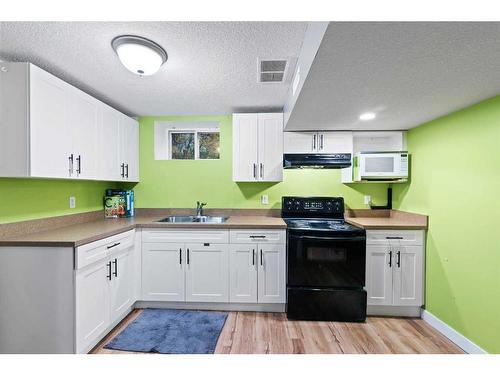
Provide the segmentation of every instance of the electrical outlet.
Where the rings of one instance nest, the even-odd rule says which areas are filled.
[[[261,202],[263,205],[267,205],[269,204],[269,200],[268,195],[262,195],[261,198]]]
[[[364,204],[368,205],[371,204],[371,196],[367,195],[365,195],[364,198]]]
[[[74,196],[70,196],[69,199],[69,208],[73,209],[74,208],[76,207],[76,198]]]

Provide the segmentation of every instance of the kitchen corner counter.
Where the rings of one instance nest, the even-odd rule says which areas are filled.
[[[0,246],[21,246],[44,247],[76,247],[136,228],[152,228],[207,229],[286,229],[286,224],[280,217],[262,216],[251,216],[241,215],[229,216],[229,219],[224,223],[215,224],[207,223],[170,223],[156,222],[166,216],[150,215],[140,215],[133,218],[113,219],[101,219],[39,232],[0,239]]]
[[[366,229],[427,229],[428,225],[428,216],[396,210],[347,210],[345,217],[346,222],[358,227]]]

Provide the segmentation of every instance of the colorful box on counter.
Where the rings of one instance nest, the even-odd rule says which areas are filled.
[[[111,189],[106,189],[106,195],[104,198],[105,213],[105,217],[133,217],[135,213],[134,206],[134,194],[133,190]],[[117,202],[116,216],[113,216],[113,206],[116,200]],[[107,215],[107,211],[109,211],[110,216]],[[106,206],[110,206],[109,208]]]

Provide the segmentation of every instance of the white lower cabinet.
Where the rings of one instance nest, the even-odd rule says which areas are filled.
[[[244,231],[231,231],[231,239],[248,237],[252,242],[247,244],[231,244],[230,259],[230,302],[251,303],[286,303],[285,288],[286,284],[285,273],[286,252],[285,243],[266,243],[270,237],[274,241],[285,240],[285,235],[280,231],[272,232],[265,236],[261,234],[252,236],[252,234]]]
[[[121,319],[135,302],[134,273],[134,231],[130,231],[126,236],[118,235],[105,240],[98,241],[95,246],[89,244],[76,249],[77,258],[80,253],[88,253],[89,248],[99,249],[103,248],[107,249],[107,257],[86,265],[82,268],[76,270],[75,277],[75,315],[76,337],[76,353],[85,353],[93,347],[107,330]],[[127,246],[121,247],[122,243]]]
[[[286,238],[284,230],[259,230],[247,231],[227,230],[199,231],[177,230],[147,230],[142,232],[142,300],[149,301],[223,303],[285,303],[285,271],[286,251],[285,244]]]
[[[161,242],[159,243],[143,243],[142,248],[142,299],[148,301],[185,301],[185,247],[183,243],[169,243]]]
[[[228,265],[229,261],[227,244],[215,244],[205,243],[201,244],[189,243],[186,246],[186,302],[229,302],[229,272]]]
[[[110,324],[110,296],[109,281],[108,277],[109,273],[109,260],[98,262],[84,269],[77,272],[75,281],[76,293],[76,347],[78,354],[94,343]]]
[[[366,288],[368,297],[368,305],[387,306],[408,306],[419,307],[423,305],[424,276],[424,232],[420,230],[393,231],[369,230],[367,234],[366,279]]]

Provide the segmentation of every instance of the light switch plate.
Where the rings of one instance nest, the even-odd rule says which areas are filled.
[[[73,209],[74,208],[76,207],[76,198],[74,196],[70,196],[69,199],[69,208]]]
[[[364,204],[368,205],[371,204],[371,196],[367,195],[365,195],[364,198]]]
[[[263,205],[267,205],[269,204],[269,200],[268,195],[264,194],[266,195],[262,195],[261,198],[261,202]]]

